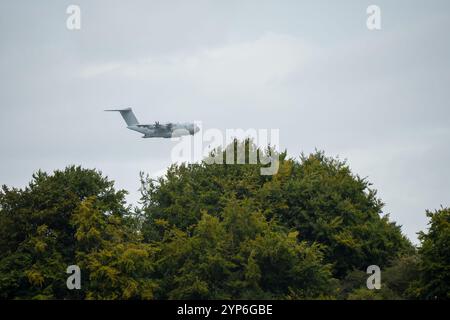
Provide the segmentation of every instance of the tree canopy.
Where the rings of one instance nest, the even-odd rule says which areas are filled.
[[[205,162],[187,165],[175,165],[170,167],[165,177],[155,180],[147,179],[143,181],[143,209],[146,214],[144,225],[144,236],[147,240],[158,239],[157,228],[152,221],[164,218],[169,224],[186,231],[201,220],[203,210],[216,217],[221,218],[230,198],[245,200],[251,210],[261,212],[267,220],[274,219],[287,228],[297,231],[299,240],[306,241],[311,244],[317,243],[323,245],[326,262],[333,264],[333,274],[342,277],[355,268],[361,269],[374,264],[384,267],[393,259],[405,252],[413,250],[411,244],[402,234],[399,226],[389,220],[388,215],[382,215],[383,204],[376,196],[376,191],[371,189],[369,181],[352,174],[346,162],[338,159],[327,157],[321,151],[307,156],[302,155],[299,161],[287,158],[285,153],[280,154],[279,172],[273,176],[261,176],[258,165],[209,164]]]
[[[172,165],[164,176],[152,180],[142,173],[142,199],[139,207],[133,209],[125,203],[126,191],[114,189],[114,183],[99,171],[72,166],[49,173],[37,171],[27,187],[21,189],[4,186],[0,192],[0,298],[5,299],[418,299],[449,299],[449,265],[450,210],[446,207],[434,212],[426,211],[430,221],[429,231],[420,233],[421,244],[417,250],[403,234],[399,226],[383,213],[383,204],[367,180],[353,173],[346,162],[317,152],[294,159],[284,152],[279,155],[279,170],[274,176],[260,175],[261,164],[216,164],[206,159],[200,163]],[[382,270],[382,290],[369,290],[366,286],[366,267],[377,264]],[[82,275],[81,290],[69,290],[66,285],[68,265],[79,265]],[[257,149],[250,141],[234,142],[232,149],[239,143],[246,147],[246,157]],[[226,157],[227,149],[214,155]],[[269,146],[265,154],[273,152]]]

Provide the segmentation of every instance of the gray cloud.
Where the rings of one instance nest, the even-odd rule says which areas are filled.
[[[120,186],[131,191],[129,201],[137,202],[138,174],[141,170],[155,174],[168,166],[174,141],[145,139],[125,129],[118,114],[105,114],[102,109],[131,105],[142,122],[202,120],[205,128],[280,128],[280,147],[287,148],[292,156],[318,148],[347,159],[353,170],[373,182],[393,219],[399,222],[408,236],[415,241],[417,231],[426,228],[425,209],[449,205],[450,175],[448,86],[450,47],[447,32],[450,25],[448,1],[377,1],[382,10],[382,31],[370,32],[365,28],[366,8],[371,3],[363,1],[332,2],[264,1],[78,1],[82,11],[82,30],[73,32],[66,29],[66,9],[71,1],[4,1],[0,3],[0,148],[1,152],[0,183],[17,186],[24,186],[37,169],[51,170],[73,164],[99,168]]]

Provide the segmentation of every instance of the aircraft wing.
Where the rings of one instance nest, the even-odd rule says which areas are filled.
[[[161,124],[158,123],[158,122],[155,124],[138,124],[135,126],[140,127],[152,129],[167,130],[172,130],[172,129],[174,125],[173,123]]]
[[[154,128],[154,124],[138,124],[136,125],[137,127],[150,128],[150,129]]]

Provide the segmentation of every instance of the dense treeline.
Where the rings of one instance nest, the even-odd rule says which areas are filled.
[[[434,212],[425,212],[430,219],[429,230],[420,234],[421,245],[416,249],[401,232],[400,228],[382,212],[383,205],[368,181],[352,173],[345,162],[317,152],[295,160],[281,153],[278,174],[271,176],[260,175],[260,165],[237,165],[197,163],[171,166],[165,176],[155,180],[142,176],[142,200],[140,208],[132,208],[125,203],[126,190],[115,190],[113,182],[97,171],[72,166],[52,173],[37,172],[28,186],[22,190],[3,186],[0,195],[0,299],[307,299],[450,299],[450,209],[442,208]],[[369,290],[366,286],[366,267],[377,264],[382,270],[382,290]],[[81,290],[68,290],[66,268],[70,265],[78,265],[82,273]],[[247,150],[255,151],[255,147],[246,141]]]

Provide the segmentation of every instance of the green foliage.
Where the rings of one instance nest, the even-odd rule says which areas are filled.
[[[419,267],[420,257],[416,252],[411,254],[402,256],[395,259],[387,269],[382,272],[382,290],[388,288],[397,299],[416,299],[415,289],[415,285],[420,276],[420,271]]]
[[[66,286],[66,267],[73,264],[87,264],[84,259],[88,260],[94,264],[95,253],[109,255],[108,248],[118,254],[117,259],[129,256],[132,244],[115,248],[114,244],[124,242],[122,236],[127,230],[130,220],[124,199],[125,191],[115,191],[113,183],[96,171],[83,169],[79,167],[69,167],[62,171],[56,171],[51,175],[39,171],[33,175],[33,179],[25,189],[11,189],[3,186],[0,197],[0,297],[8,299],[18,298],[23,299],[82,299],[85,295],[99,297],[115,297],[113,293],[108,296],[99,288],[93,291],[87,287],[80,291],[69,291]],[[95,279],[97,269],[91,266],[82,272],[91,273]],[[121,294],[125,298],[134,294]],[[128,234],[137,233],[136,229]],[[98,263],[104,264],[106,260]]]
[[[350,300],[384,300],[385,298],[381,292],[379,291],[374,290],[370,290],[366,288],[358,288],[353,291],[348,295],[347,299]]]
[[[142,207],[132,211],[124,202],[125,190],[116,191],[113,183],[97,171],[72,166],[52,174],[38,171],[25,189],[2,187],[0,193],[0,299],[416,299],[448,299],[450,278],[450,209],[443,209],[430,213],[429,232],[420,234],[421,246],[417,251],[402,234],[400,228],[382,213],[383,205],[367,180],[353,174],[345,161],[327,157],[320,151],[297,159],[287,159],[286,152],[279,154],[279,171],[273,176],[261,175],[262,164],[211,164],[211,158],[224,158],[234,150],[234,161],[247,159],[258,150],[250,141],[232,143],[225,151],[217,150],[201,163],[174,165],[169,168],[166,175],[155,180],[142,176]],[[365,269],[372,264],[380,266],[382,273],[382,290],[367,290]],[[80,266],[82,275],[81,290],[68,290],[66,286],[66,267],[74,264]],[[275,153],[270,147],[257,155],[259,159]],[[236,150],[244,146],[246,152],[239,156]]]
[[[83,287],[83,291],[87,299],[152,299],[155,283],[151,278],[153,269],[152,256],[155,250],[151,245],[141,243],[136,231],[129,228],[123,221],[123,217],[114,213],[105,214],[98,209],[95,204],[95,196],[83,201],[72,216],[72,223],[76,230],[75,237],[77,245],[76,254],[76,261],[80,268],[90,276]]]
[[[327,158],[320,152],[306,156],[302,156],[300,162],[292,161],[288,167],[290,172],[281,184],[279,197],[283,198],[286,206],[280,210],[275,210],[274,215],[288,226],[296,228],[302,237],[310,241],[316,241],[327,246],[326,256],[328,261],[334,263],[334,273],[338,276],[343,276],[352,268],[364,269],[369,265],[376,264],[382,268],[388,265],[389,261],[400,254],[412,249],[409,241],[402,235],[398,226],[388,220],[388,216],[381,216],[383,203],[376,197],[376,191],[370,189],[370,185],[366,180],[352,174],[346,163],[337,159]]]
[[[450,299],[450,208],[443,208],[434,212],[429,211],[425,212],[430,219],[429,225],[429,229],[427,233],[422,232],[418,235],[421,242],[421,247],[419,251],[421,258],[420,263],[421,279],[418,284],[416,293],[418,297],[426,299]]]
[[[189,231],[183,231],[175,227],[165,229],[157,266],[158,271],[163,283],[159,292],[159,298],[180,299],[274,299],[285,298],[294,290],[299,298],[314,298],[323,293],[331,293],[334,284],[330,270],[330,266],[323,263],[321,249],[316,245],[310,246],[304,242],[299,242],[295,232],[289,233],[273,221],[268,222],[260,212],[255,212],[248,201],[231,198],[225,207],[221,219],[204,212],[198,223]]]
[[[366,281],[369,275],[360,270],[354,270],[348,273],[346,277],[340,282],[340,292],[339,296],[341,299],[360,300],[376,300],[383,299],[394,300],[415,299],[415,287],[416,283],[419,278],[419,257],[415,254],[401,256],[397,258],[385,269],[381,271],[381,290],[367,290]]]
[[[325,260],[333,265],[333,273],[340,278],[355,268],[364,269],[369,265],[376,264],[383,268],[394,258],[412,250],[411,243],[401,234],[400,227],[389,221],[388,216],[381,216],[383,205],[366,180],[352,174],[346,163],[337,159],[325,157],[320,151],[307,157],[302,155],[299,161],[286,158],[286,153],[280,154],[279,172],[273,176],[261,176],[260,165],[224,165],[203,163],[186,165],[172,165],[166,175],[157,180],[143,179],[142,198],[147,219],[144,223],[143,233],[147,241],[160,239],[162,235],[153,221],[159,219],[164,219],[169,224],[186,231],[201,219],[201,212],[205,211],[220,219],[229,198],[234,197],[238,199],[248,199],[253,210],[262,212],[267,219],[275,218],[285,227],[297,230],[300,239],[312,243],[320,243],[325,249]],[[247,150],[252,150],[256,148],[246,141]]]

